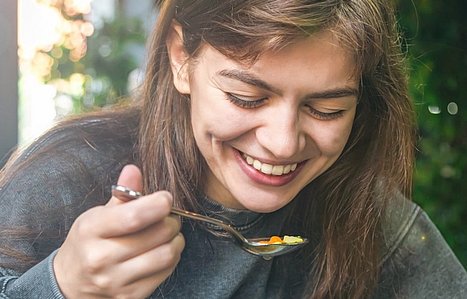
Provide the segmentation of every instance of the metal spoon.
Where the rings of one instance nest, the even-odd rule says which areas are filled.
[[[268,244],[260,243],[260,241],[268,241],[270,238],[252,238],[248,239],[246,238],[230,225],[220,220],[188,211],[172,207],[171,213],[199,221],[206,222],[220,227],[232,236],[236,243],[244,250],[252,254],[260,256],[267,260],[271,259],[272,257],[282,255],[298,249],[307,243],[309,239],[303,238],[303,242],[290,244]],[[118,185],[112,185],[112,194],[122,200],[127,201],[133,200],[139,198],[142,194],[124,186]]]

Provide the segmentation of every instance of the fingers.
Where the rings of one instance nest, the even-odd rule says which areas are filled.
[[[62,278],[66,276],[69,280],[72,275],[65,275],[54,265],[57,275],[57,280],[62,290],[66,287],[66,292],[70,297],[83,298],[114,298],[118,296],[129,298],[147,298],[154,290],[158,286],[173,272],[181,257],[181,253],[184,249],[185,243],[183,236],[179,233],[167,242],[150,250],[125,261],[117,263],[105,263],[110,261],[103,259],[98,260],[94,259],[89,260],[87,255],[82,255],[79,259],[74,259],[75,265],[70,269],[75,272],[76,278],[64,282]],[[99,246],[98,252],[102,252],[102,246]],[[54,262],[55,264],[60,253],[59,251]],[[89,296],[93,294],[96,296]]]
[[[139,168],[134,165],[131,164],[124,166],[120,174],[117,184],[122,186],[127,187],[135,191],[141,192],[143,187],[142,174]],[[120,204],[124,202],[129,201],[125,198],[118,199],[120,198],[113,196],[106,205],[111,205]]]
[[[142,175],[140,170],[137,166],[130,164],[125,166],[124,166],[121,172],[118,180],[118,184],[121,185],[128,187],[136,191],[141,191],[143,186],[142,185]]]
[[[141,197],[139,199],[122,204],[108,205],[94,208],[86,212],[86,219],[81,219],[79,225],[82,226],[83,231],[93,231],[96,236],[102,238],[107,238],[125,235],[137,232],[151,225],[160,221],[171,213],[172,203],[172,195],[166,191],[160,191],[149,195]]]
[[[170,242],[172,240],[180,233],[181,224],[179,218],[174,216],[169,216],[159,222],[144,229],[138,232],[124,236],[107,239],[103,239],[100,246],[107,249],[106,250],[92,253],[92,262],[95,266],[100,264],[115,263],[119,263],[128,260],[152,250],[157,247]]]
[[[94,276],[91,281],[92,289],[104,290],[108,296],[113,298],[119,296],[129,298],[148,298],[154,289],[169,277],[174,270],[180,259],[185,243],[183,236],[179,234],[169,242],[154,249],[122,263],[117,264],[104,272]]]
[[[57,253],[54,260],[54,268],[59,286],[67,297],[86,298],[93,294],[93,298],[113,297],[118,294],[127,294],[135,298],[141,298],[146,297],[173,272],[185,245],[183,237],[180,233],[180,219],[171,214],[173,200],[171,194],[165,191],[160,191],[129,201],[120,200],[116,195],[104,206],[98,206],[88,210],[77,218],[71,228],[65,241]],[[135,165],[127,165],[122,170],[117,183],[136,191],[142,191],[142,176],[140,171]]]
[[[178,233],[171,241],[164,244],[119,264],[115,271],[129,274],[126,278],[128,283],[135,283],[139,281],[148,278],[152,280],[158,280],[158,284],[165,280],[168,276],[175,268],[179,261],[186,242],[182,234]]]

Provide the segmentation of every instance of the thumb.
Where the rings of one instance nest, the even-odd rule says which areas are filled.
[[[142,174],[139,168],[134,165],[130,164],[123,167],[120,174],[118,179],[117,184],[122,186],[127,187],[135,191],[141,192],[143,187]],[[107,205],[120,204],[129,200],[120,199],[116,196],[112,196]]]

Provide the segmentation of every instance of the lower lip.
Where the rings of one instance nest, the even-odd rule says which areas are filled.
[[[273,186],[282,186],[287,184],[291,182],[299,173],[304,163],[299,163],[294,171],[287,174],[282,175],[278,176],[265,174],[257,170],[246,162],[243,158],[241,153],[234,149],[235,157],[239,163],[240,167],[247,176],[255,182],[261,184]]]

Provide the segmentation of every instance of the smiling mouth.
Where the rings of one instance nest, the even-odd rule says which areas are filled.
[[[265,174],[270,175],[279,176],[283,175],[288,174],[296,170],[298,164],[297,163],[281,165],[274,165],[266,163],[264,163],[249,156],[242,152],[242,156],[247,163],[249,165],[250,165],[257,170]]]

